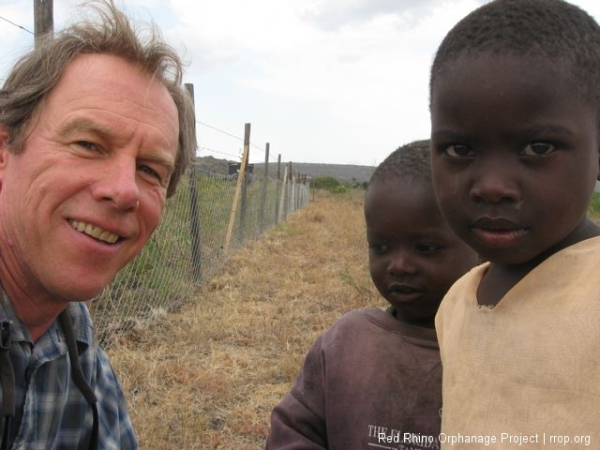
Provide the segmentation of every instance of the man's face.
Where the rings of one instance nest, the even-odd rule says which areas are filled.
[[[516,265],[533,262],[585,237],[586,214],[599,169],[599,143],[596,111],[577,96],[572,82],[548,62],[529,58],[483,54],[463,58],[454,63],[440,76],[432,93],[432,164],[436,194],[442,211],[457,234],[486,259],[502,265]]]
[[[0,268],[3,282],[33,298],[51,298],[58,302],[87,300],[97,294],[140,251],[158,225],[165,204],[166,190],[173,168],[178,145],[178,117],[175,105],[165,88],[125,60],[111,55],[82,55],[70,63],[61,79],[32,118],[22,152],[14,154],[0,143]],[[6,142],[4,129],[0,128],[2,142]]]

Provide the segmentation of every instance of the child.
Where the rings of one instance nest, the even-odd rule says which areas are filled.
[[[439,48],[432,67],[430,87],[432,131],[432,164],[435,190],[442,212],[455,232],[488,262],[474,269],[454,285],[442,303],[436,321],[444,373],[441,448],[470,448],[559,448],[565,443],[572,448],[600,448],[600,367],[597,361],[600,348],[600,229],[586,215],[599,171],[600,147],[600,27],[587,13],[561,0],[495,0],[469,14],[450,31]],[[483,440],[495,438],[496,444],[485,445]]]
[[[434,327],[434,317],[440,301],[452,283],[477,263],[477,255],[455,235],[444,222],[436,203],[431,179],[429,141],[405,146],[392,153],[373,173],[365,199],[365,213],[371,277],[376,287],[390,305],[387,311],[371,308],[348,312],[316,341],[307,356],[300,374],[290,392],[273,411],[267,449],[338,449],[399,448],[423,449],[438,448],[441,399],[441,369]]]

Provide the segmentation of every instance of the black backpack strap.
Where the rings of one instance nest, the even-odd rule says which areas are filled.
[[[93,423],[92,434],[90,442],[90,449],[94,450],[98,448],[98,429],[99,425],[97,403],[97,399],[93,390],[85,378],[81,369],[79,362],[79,354],[75,337],[68,312],[66,309],[59,315],[59,319],[64,332],[68,350],[69,357],[71,364],[71,375],[73,381],[92,408],[93,414]]]
[[[15,413],[15,400],[16,396],[15,389],[15,378],[13,365],[9,354],[11,342],[11,330],[9,321],[2,321],[0,324],[0,382],[2,386],[2,401],[0,405],[0,413],[4,421],[2,432],[2,441],[0,446],[0,450],[4,450],[8,448],[8,437],[10,433],[11,420]]]

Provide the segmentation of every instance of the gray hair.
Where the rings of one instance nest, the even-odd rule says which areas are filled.
[[[28,127],[47,95],[57,84],[71,61],[81,54],[108,54],[120,57],[134,64],[165,86],[177,107],[179,126],[178,147],[174,170],[167,189],[167,197],[172,196],[182,175],[195,155],[196,145],[194,108],[191,98],[182,86],[183,64],[175,50],[164,42],[158,29],[152,24],[144,40],[139,30],[135,29],[125,14],[117,9],[112,0],[89,1],[99,20],[86,19],[38,42],[35,48],[18,60],[8,76],[0,93],[0,123],[7,127],[9,137],[6,143],[14,154],[22,151]]]

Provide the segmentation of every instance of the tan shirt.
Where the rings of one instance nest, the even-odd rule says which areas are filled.
[[[494,308],[479,307],[476,298],[477,287],[487,268],[487,264],[476,267],[458,281],[447,294],[438,312],[436,323],[443,367],[442,449],[566,449],[600,448],[600,236],[579,243],[552,255],[511,289]]]

